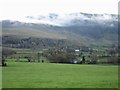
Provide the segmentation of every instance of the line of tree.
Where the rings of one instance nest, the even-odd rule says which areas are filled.
[[[55,49],[50,49],[44,52],[43,55],[49,59],[51,63],[73,63],[76,58],[75,53],[74,55],[74,50],[70,49],[63,49],[57,48]]]

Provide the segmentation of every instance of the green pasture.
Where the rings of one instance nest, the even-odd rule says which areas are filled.
[[[2,87],[2,67],[0,65],[0,90]]]
[[[3,67],[3,83],[3,88],[117,88],[118,86],[118,66],[116,65],[90,65],[72,64],[64,64],[46,63],[28,62],[19,62],[9,61],[7,62],[8,66],[7,67]]]

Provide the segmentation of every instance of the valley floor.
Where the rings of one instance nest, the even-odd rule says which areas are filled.
[[[2,67],[0,65],[0,90],[2,87]]]
[[[3,88],[117,88],[118,86],[118,66],[116,65],[89,65],[71,64],[63,64],[45,63],[36,63],[30,62],[32,63],[24,62],[8,62],[8,66],[7,67],[3,67]]]

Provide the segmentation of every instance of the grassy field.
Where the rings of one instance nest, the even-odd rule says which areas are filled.
[[[117,88],[118,86],[118,67],[114,65],[87,65],[69,64],[63,64],[45,63],[39,63],[17,62],[8,62],[8,66],[7,67],[3,67],[3,88]]]
[[[0,67],[0,90],[2,87],[2,67]]]

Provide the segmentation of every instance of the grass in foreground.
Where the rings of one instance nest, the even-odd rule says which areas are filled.
[[[2,86],[2,66],[0,66],[0,90],[1,90]]]
[[[3,70],[3,88],[117,88],[118,86],[118,67],[113,65],[84,65],[66,64],[61,64],[41,63],[37,63],[19,62],[9,62],[7,67],[4,67]]]

